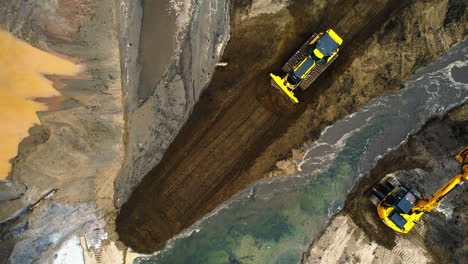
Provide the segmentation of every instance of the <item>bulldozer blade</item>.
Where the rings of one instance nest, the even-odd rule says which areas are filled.
[[[284,94],[286,94],[291,101],[295,103],[298,103],[299,101],[295,96],[293,92],[289,91],[285,86],[281,84],[281,77],[277,76],[273,74],[270,74],[271,78],[272,78],[271,83],[271,85],[279,90]]]

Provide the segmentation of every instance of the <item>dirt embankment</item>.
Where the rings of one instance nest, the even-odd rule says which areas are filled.
[[[410,137],[406,143],[390,153],[378,162],[377,166],[358,183],[349,195],[344,210],[331,221],[323,235],[314,242],[305,256],[303,262],[308,264],[317,263],[464,263],[466,255],[466,234],[465,225],[468,214],[467,208],[466,187],[462,186],[451,193],[438,208],[424,216],[421,224],[416,226],[409,234],[399,234],[384,225],[378,217],[375,207],[367,199],[365,194],[373,184],[388,173],[395,172],[400,181],[403,185],[418,190],[423,197],[428,197],[455,175],[460,172],[460,164],[455,161],[454,156],[462,148],[468,144],[468,104],[451,111],[444,119],[434,119],[430,121],[415,135]]]
[[[385,93],[398,90],[403,82],[418,68],[430,62],[466,37],[466,30],[463,20],[464,12],[458,12],[460,1],[376,1],[371,4],[367,1],[315,1],[313,5],[308,1],[295,0],[275,13],[263,12],[255,2],[234,1],[231,22],[231,37],[222,59],[229,62],[227,67],[216,72],[210,85],[200,99],[192,115],[165,154],[158,166],[151,170],[135,190],[127,203],[123,205],[116,225],[121,240],[138,251],[149,252],[162,248],[166,240],[192,223],[250,183],[264,176],[275,162],[288,154],[290,149],[301,144],[307,139],[313,140],[317,138],[324,127],[352,112],[371,99]],[[282,64],[311,33],[324,30],[333,27],[346,40],[339,58],[302,96],[303,104],[293,105],[269,86],[268,72],[277,72]]]

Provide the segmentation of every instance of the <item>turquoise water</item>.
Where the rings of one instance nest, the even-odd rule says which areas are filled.
[[[327,222],[343,205],[347,194],[359,176],[373,168],[378,159],[405,141],[408,135],[417,131],[430,117],[441,116],[454,107],[468,101],[468,85],[460,81],[452,72],[454,68],[468,75],[467,57],[468,41],[465,41],[433,64],[417,72],[399,93],[385,95],[370,102],[357,112],[339,121],[327,128],[313,145],[304,147],[306,152],[304,161],[297,161],[300,169],[296,175],[262,180],[249,187],[218,209],[211,215],[199,221],[182,234],[170,241],[165,249],[151,256],[138,258],[134,263],[206,263],[299,263],[311,240],[321,232]]]

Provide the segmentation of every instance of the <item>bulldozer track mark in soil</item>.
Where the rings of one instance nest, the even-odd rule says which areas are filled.
[[[169,213],[167,215],[183,215],[186,209],[190,208],[211,186],[222,180],[222,174],[234,165],[238,160],[242,154],[248,151],[253,141],[263,134],[268,127],[268,121],[272,116],[255,101],[250,108],[246,110],[244,118],[239,119],[234,122],[217,138],[193,161],[188,165],[186,170],[182,170],[180,176],[175,178],[176,182],[171,182],[169,190],[162,197]],[[248,142],[239,141],[239,144],[231,145],[229,149],[223,148],[222,142],[235,134],[248,135]],[[181,185],[185,186],[189,189],[200,186],[191,197],[190,202],[176,194]],[[230,157],[226,159],[228,162],[208,164],[203,162],[214,156],[213,160],[217,160],[222,153],[229,153]],[[188,176],[198,172],[203,172],[197,174],[209,176],[200,176],[205,184],[199,186],[198,182],[192,182],[192,188],[188,187],[191,183]],[[260,124],[264,124],[263,129],[255,130],[253,135],[249,135],[249,133],[252,123]],[[215,167],[215,174],[206,173],[211,167]],[[253,111],[248,110],[253,108]],[[175,204],[178,206],[173,206]]]
[[[342,22],[342,23],[337,25],[337,30],[343,33],[344,38],[350,40],[356,37],[358,33],[367,27],[373,20],[384,12],[387,6],[384,2],[391,2],[389,1],[376,1],[377,6],[372,6],[364,16],[362,10],[357,10],[357,6],[353,6],[351,9],[355,14],[352,16],[347,16],[353,19],[352,27],[349,29],[349,25],[344,25],[347,21]],[[348,28],[347,31],[343,28]]]
[[[205,183],[198,188],[197,189],[195,185],[196,190],[193,194],[189,200],[185,199],[180,199],[175,208],[179,213],[183,214],[188,209],[200,202],[203,195],[209,195],[212,186],[218,184],[222,180],[222,176],[227,170],[231,168],[237,163],[239,158],[250,149],[252,144],[258,136],[263,135],[266,131],[268,127],[263,125],[262,129],[256,131],[255,135],[249,136],[247,143],[239,143],[238,146],[232,148],[236,151],[229,151],[230,158],[225,162],[218,164],[213,174],[207,174]],[[264,118],[259,119],[259,123],[267,123],[271,118],[266,115],[259,115]],[[210,154],[216,156],[217,152],[213,152]],[[221,149],[218,150],[222,151]]]
[[[174,171],[173,175],[181,175],[172,180],[168,188],[163,191],[161,196],[171,201],[171,197],[177,190],[177,188],[188,176],[191,173],[196,169],[199,164],[203,162],[210,153],[217,148],[219,148],[219,145],[227,139],[239,127],[248,119],[251,114],[255,112],[256,108],[259,107],[258,101],[255,101],[247,107],[245,109],[242,113],[239,114],[239,118],[232,123],[217,136],[213,141],[209,143],[208,147],[204,149],[200,155],[195,156],[193,161],[189,163],[186,167],[179,167]]]

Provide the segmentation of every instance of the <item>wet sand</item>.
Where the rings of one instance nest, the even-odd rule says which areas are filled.
[[[17,155],[18,145],[21,141],[29,135],[28,129],[35,125],[39,125],[40,121],[36,113],[39,111],[48,111],[47,98],[52,98],[51,104],[57,109],[56,100],[62,96],[53,86],[53,82],[49,80],[42,74],[57,75],[73,75],[79,72],[80,66],[61,58],[38,49],[10,35],[8,32],[0,31],[0,80],[0,121],[2,124],[2,128],[0,132],[0,138],[2,138],[2,146],[0,152],[0,179],[5,179],[8,175],[11,165],[8,161]]]

